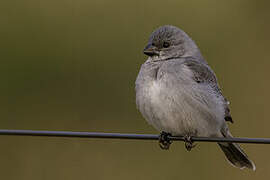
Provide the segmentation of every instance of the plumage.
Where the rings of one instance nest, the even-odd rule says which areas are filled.
[[[188,57],[186,63],[186,64],[192,71],[194,76],[194,80],[199,83],[207,83],[211,85],[215,90],[217,94],[217,96],[221,96],[223,102],[225,114],[224,119],[233,123],[232,118],[230,114],[229,104],[228,100],[224,97],[223,96],[218,84],[217,79],[214,73],[208,65],[200,62],[196,61],[196,59]],[[204,62],[206,61],[201,61]]]
[[[147,122],[161,132],[163,131],[174,135],[212,137],[231,137],[226,121],[232,122],[229,107],[229,103],[222,93],[217,81],[216,75],[204,59],[194,41],[183,31],[176,27],[167,25],[159,28],[153,32],[144,51],[149,57],[145,63],[143,64],[136,80],[136,103],[138,108]],[[241,168],[248,168],[255,169],[255,165],[248,158],[238,145],[231,143],[221,143],[220,146],[229,161],[235,166]]]

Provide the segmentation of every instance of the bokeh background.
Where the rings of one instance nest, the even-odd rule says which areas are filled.
[[[270,20],[269,1],[240,0],[236,1],[194,0],[185,1],[173,0],[166,1],[154,0],[145,1],[73,0],[3,0],[0,7],[0,57],[1,61],[0,72],[0,129],[60,130],[135,133],[158,133],[147,124],[136,108],[135,99],[134,83],[141,64],[145,61],[146,57],[141,52],[151,32],[160,25],[171,24],[182,28],[195,40],[207,60],[216,73],[224,93],[231,103],[232,116],[235,122],[230,128],[233,134],[240,137],[270,137],[269,125],[270,77]],[[241,170],[231,167],[226,161],[223,154],[215,143],[201,143],[190,152],[186,151],[182,142],[175,142],[169,151],[161,151],[155,141],[103,140],[35,137],[14,137],[0,136],[0,175],[3,180],[46,180],[63,179],[128,180],[200,179],[204,180],[215,179],[223,180],[228,179],[270,179],[270,145],[242,144],[245,150],[257,165],[257,171]]]

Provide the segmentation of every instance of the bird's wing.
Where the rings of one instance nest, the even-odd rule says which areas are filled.
[[[233,121],[231,115],[230,116],[229,102],[222,94],[221,90],[219,87],[215,74],[209,66],[204,60],[200,62],[191,58],[187,58],[184,62],[184,63],[193,73],[194,77],[193,77],[196,82],[199,83],[207,83],[216,91],[217,95],[217,96],[221,96],[223,97],[225,113],[225,118],[224,116],[225,121],[229,121],[233,123]]]

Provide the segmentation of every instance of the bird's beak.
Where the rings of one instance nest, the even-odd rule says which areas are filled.
[[[144,48],[143,52],[145,55],[150,56],[159,55],[159,53],[156,47],[155,47],[150,44],[149,44]]]

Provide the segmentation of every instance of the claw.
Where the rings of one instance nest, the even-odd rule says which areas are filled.
[[[167,137],[172,135],[169,133],[165,133],[167,132],[162,131],[159,137],[159,144],[160,148],[164,150],[168,150],[172,142],[171,141],[171,140]]]
[[[196,144],[193,144],[192,137],[188,135],[185,135],[184,138],[185,146],[188,151],[192,151],[190,150],[196,146]]]

